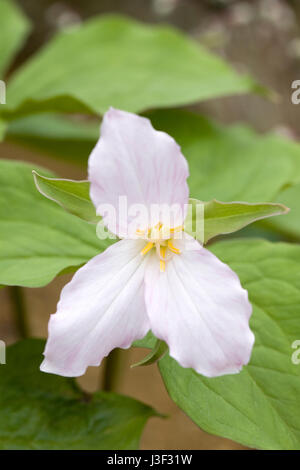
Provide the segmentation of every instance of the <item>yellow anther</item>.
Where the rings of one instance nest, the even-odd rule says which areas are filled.
[[[176,226],[178,227],[170,228],[170,232],[172,233],[176,232],[183,231],[183,226]]]
[[[165,272],[165,268],[166,264],[165,260],[166,250],[167,247],[165,246],[160,246],[160,257],[161,255],[160,264],[160,272]]]
[[[154,242],[148,242],[145,246],[141,251],[141,255],[143,256],[151,250],[154,244],[152,243]]]
[[[168,246],[169,250],[176,254],[180,254],[181,252],[180,250],[173,245],[172,240],[168,240]]]
[[[174,232],[180,232],[183,230],[183,226],[178,226],[170,229],[170,228],[165,226],[160,222],[156,224],[156,225],[144,230],[138,229],[136,230],[136,234],[143,237],[146,244],[140,252],[142,256],[146,255],[154,246],[160,262],[160,272],[165,272],[166,268],[166,263],[173,258],[174,254],[181,254],[181,250],[174,245],[173,242],[176,237]]]

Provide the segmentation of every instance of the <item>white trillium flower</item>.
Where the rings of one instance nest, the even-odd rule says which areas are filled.
[[[246,290],[242,288],[238,277],[232,270],[198,242],[183,232],[184,220],[189,193],[187,183],[188,165],[177,144],[168,134],[155,130],[148,119],[126,112],[110,109],[104,116],[101,128],[101,136],[89,159],[90,196],[99,214],[110,231],[114,230],[119,238],[127,229],[128,237],[116,242],[77,271],[70,283],[63,288],[56,313],[50,317],[49,334],[41,370],[45,372],[74,377],[84,374],[88,366],[96,366],[115,348],[129,348],[134,340],[143,338],[150,329],[155,336],[168,344],[170,356],[177,360],[181,366],[193,368],[199,373],[209,377],[238,373],[249,360],[255,337],[249,327],[249,320],[252,310]],[[104,214],[103,207],[109,204],[118,211],[119,196],[127,196],[128,205],[140,204],[147,208],[154,204],[160,207],[177,205],[181,209],[170,223],[163,210],[158,212],[157,219],[151,225],[135,229],[135,237],[129,228],[131,220],[124,220],[113,227],[113,220]]]

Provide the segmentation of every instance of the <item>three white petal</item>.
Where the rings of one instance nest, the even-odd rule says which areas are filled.
[[[143,258],[140,253],[145,243],[139,240],[124,239],[114,244],[77,271],[72,280],[62,291],[56,314],[51,316],[49,324],[49,334],[41,370],[65,376],[81,376],[88,366],[97,366],[115,347],[128,348],[134,340],[142,338],[151,329],[156,336],[166,341],[171,355],[184,367],[192,367],[198,372],[209,377],[238,372],[249,361],[255,337],[248,326],[252,309],[248,299],[247,291],[243,289],[236,274],[207,250],[194,240],[180,256],[175,256],[167,263],[166,272],[160,273],[157,255],[150,253]],[[130,204],[177,204],[182,207],[188,202],[188,189],[186,181],[188,174],[187,163],[175,141],[165,133],[154,130],[149,120],[129,113],[112,109],[105,114],[101,129],[101,136],[89,159],[89,179],[91,183],[91,198],[97,209],[108,203],[117,208],[119,195],[126,195]],[[117,234],[122,233],[127,227],[114,227]],[[112,230],[112,220],[105,218],[105,224]]]

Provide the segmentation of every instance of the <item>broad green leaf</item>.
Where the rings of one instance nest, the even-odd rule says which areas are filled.
[[[131,367],[144,366],[152,365],[153,364],[160,360],[166,353],[168,349],[168,348],[167,344],[163,341],[157,339],[155,345],[150,353],[144,358],[138,362],[132,365],[131,366]]]
[[[291,209],[289,214],[281,220],[268,221],[264,224],[267,228],[271,228],[286,236],[288,238],[294,241],[300,241],[300,184],[296,184],[288,187],[279,193],[276,199],[281,201],[289,206]]]
[[[242,229],[241,230],[230,235],[230,239],[253,238],[258,238],[268,240],[272,242],[288,242],[287,238],[282,234],[276,231],[271,228],[264,226],[264,222],[269,222],[263,220],[256,223],[247,226]],[[219,240],[228,240],[227,236],[221,236]]]
[[[200,241],[205,243],[212,238],[221,234],[227,234],[235,232],[246,226],[258,220],[277,215],[285,214],[290,210],[282,204],[269,203],[251,204],[244,202],[234,202],[226,203],[215,200],[204,202],[199,201],[195,199],[190,199],[187,217],[185,221],[185,231],[195,237]]]
[[[160,362],[160,370],[169,393],[172,398],[196,424],[208,432],[226,437],[251,447],[265,449],[300,449],[300,410],[299,406],[300,386],[300,366],[292,362],[292,355],[296,353],[293,342],[300,339],[300,246],[281,243],[274,243],[258,240],[215,243],[211,249],[222,261],[228,264],[239,276],[243,286],[248,290],[253,309],[251,320],[251,327],[255,334],[255,343],[250,363],[240,374],[208,379],[198,374],[191,369],[185,369],[167,355]]]
[[[26,145],[50,155],[85,164],[89,155],[96,143],[99,137],[100,123],[68,118],[62,115],[47,113],[34,115],[26,116],[9,122],[7,130],[7,139],[21,144]]]
[[[33,168],[45,175],[45,170],[38,169],[34,166],[13,161],[0,160],[0,284],[7,285],[18,285],[36,287],[47,284],[58,274],[67,268],[80,266],[91,258],[105,249],[113,241],[98,239],[96,235],[96,227],[66,212],[54,202],[47,199],[39,193],[35,186],[32,175]]]
[[[44,341],[31,339],[16,344],[7,348],[6,365],[0,367],[0,449],[39,450],[57,450],[106,449],[110,450],[133,449],[138,448],[141,433],[148,419],[153,416],[157,415],[153,409],[131,398],[111,393],[99,392],[89,396],[79,389],[74,380],[40,372],[39,367],[42,360],[42,353],[44,346]]]
[[[149,108],[181,105],[218,96],[255,91],[261,89],[251,78],[237,74],[225,62],[179,32],[168,26],[149,26],[124,17],[111,15],[93,18],[81,25],[74,26],[60,33],[20,69],[13,77],[8,87],[7,109],[12,112],[29,113],[41,111],[88,112],[103,114],[110,106],[136,112]]]
[[[180,146],[189,163],[190,175],[188,181],[190,189],[190,197],[205,201],[216,199],[223,201],[244,201],[251,202],[273,201],[282,187],[291,182],[299,181],[300,175],[300,146],[289,141],[272,135],[260,136],[247,127],[237,126],[226,127],[215,124],[198,115],[178,110],[152,112],[148,114],[155,128],[163,130],[173,136]]]
[[[0,65],[0,78],[3,78],[4,73],[10,64],[16,53],[22,45],[30,29],[30,25],[27,19],[12,0],[0,0],[0,42],[1,46]]]
[[[33,175],[36,186],[40,193],[49,199],[57,203],[66,210],[82,219],[92,223],[98,223],[101,219],[96,213],[95,208],[91,201],[89,194],[89,189],[90,185],[88,181],[78,181],[46,177],[41,175],[34,171]]]

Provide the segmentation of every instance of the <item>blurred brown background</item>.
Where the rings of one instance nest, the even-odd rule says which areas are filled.
[[[123,13],[145,22],[172,24],[191,35],[194,39],[230,61],[236,69],[253,75],[264,84],[276,91],[278,95],[276,102],[270,102],[258,97],[232,97],[210,101],[193,107],[220,121],[227,123],[239,121],[248,122],[260,132],[271,130],[297,139],[300,135],[299,107],[291,103],[291,82],[300,78],[300,0],[254,0],[250,1],[218,0],[77,0],[68,1],[32,0],[18,0],[20,5],[34,23],[34,29],[26,46],[16,59],[11,71],[22,62],[60,29],[75,22],[79,22],[90,16],[108,12]],[[145,355],[145,351],[135,349],[122,352],[119,380],[116,384],[116,391],[135,397],[151,405],[169,417],[163,420],[155,418],[148,423],[142,438],[142,449],[242,449],[239,444],[204,433],[172,403],[165,389],[156,366],[132,369],[128,366]],[[71,277],[67,275],[59,277],[45,288],[21,290],[25,300],[29,331],[32,336],[46,337],[48,317],[55,310],[61,288]],[[63,177],[82,179],[86,177],[85,169],[28,150],[6,142],[0,148],[0,158],[9,158],[30,161],[47,167]],[[21,336],[14,316],[10,288],[2,288],[0,292],[0,338],[11,344]],[[89,391],[96,390],[101,382],[102,368],[91,368],[79,382]]]

